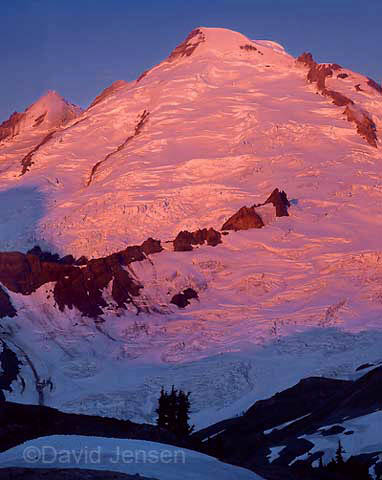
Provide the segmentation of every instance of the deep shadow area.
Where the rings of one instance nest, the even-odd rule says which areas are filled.
[[[121,420],[99,416],[65,413],[50,407],[43,406],[19,404],[10,402],[3,402],[0,406],[0,453],[5,451],[28,440],[51,435],[73,435],[96,436],[110,438],[114,438],[143,440],[163,443],[176,446],[190,447],[190,442],[179,440],[170,432],[153,425],[136,423],[128,420]]]
[[[72,468],[68,469],[64,469],[20,468],[7,468],[5,469],[0,469],[0,478],[3,480],[40,480],[44,478],[51,480],[156,480],[138,475],[132,475],[109,471],[100,470],[76,469]]]
[[[0,251],[20,250],[23,251],[38,243],[37,226],[39,221],[46,212],[46,204],[47,200],[46,195],[33,186],[22,186],[0,191]]]

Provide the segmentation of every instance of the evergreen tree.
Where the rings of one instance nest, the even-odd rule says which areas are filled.
[[[158,427],[166,429],[174,434],[179,438],[183,438],[191,434],[195,426],[189,426],[189,415],[191,406],[189,397],[190,393],[186,393],[181,390],[179,392],[173,385],[170,394],[162,387],[158,401],[158,408],[156,409],[157,417],[156,424],[157,422]]]
[[[169,405],[168,403],[169,411],[169,417],[168,428],[172,433],[177,434],[178,427],[177,423],[178,401],[178,393],[173,384],[170,394],[168,395],[168,399]]]
[[[340,465],[341,465],[344,463],[343,454],[345,451],[342,446],[340,439],[338,442],[338,447],[336,451],[335,459],[337,464]]]
[[[180,390],[177,397],[177,427],[176,432],[177,436],[181,437],[185,437],[191,434],[195,427],[189,425],[189,420],[190,416],[189,415],[191,406],[189,401],[190,392],[186,393]]]
[[[158,427],[163,428],[169,430],[169,397],[167,393],[164,389],[163,386],[160,393],[160,396],[158,402],[158,407],[156,410],[157,415],[158,415],[156,423],[157,423]]]
[[[321,468],[325,471],[335,474],[337,476],[334,478],[343,478],[347,480],[371,480],[371,477],[369,473],[369,464],[362,462],[358,457],[351,457],[346,461],[344,461],[343,456],[344,450],[342,446],[341,442],[339,442],[335,457],[325,466],[321,466],[321,462],[319,468]]]

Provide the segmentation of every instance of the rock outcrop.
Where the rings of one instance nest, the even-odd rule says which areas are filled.
[[[323,95],[332,99],[334,105],[341,107],[346,106],[345,114],[349,122],[355,122],[358,134],[367,141],[367,143],[373,147],[377,148],[377,128],[370,115],[366,112],[362,110],[349,98],[334,90],[328,90],[325,83],[327,77],[332,77],[334,71],[341,70],[341,66],[336,64],[318,64],[313,58],[312,53],[306,52],[297,57],[297,62],[309,68],[307,79],[310,83],[315,83],[319,92]],[[382,94],[382,87],[369,77],[367,84]],[[336,78],[346,78],[347,74],[339,74]],[[356,91],[362,91],[359,85],[356,85]]]
[[[326,77],[333,77],[333,72],[342,68],[342,67],[336,64],[318,64],[313,58],[312,53],[306,52],[297,58],[297,62],[309,68],[307,79],[310,83],[315,83],[319,92],[323,95],[332,99],[332,103],[338,106],[347,106],[344,113],[349,121],[355,123],[357,128],[357,133],[363,138],[372,146],[377,148],[377,131],[376,126],[369,113],[364,111],[357,106],[354,101],[339,92],[326,89]],[[382,87],[373,80],[369,78],[367,84],[382,94]],[[346,78],[347,75],[338,74],[336,78]],[[359,85],[356,85],[356,91],[362,91]]]
[[[0,124],[0,141],[10,138],[17,134],[17,128],[21,120],[25,115],[25,113],[14,112],[7,120]]]
[[[156,253],[161,253],[159,252],[163,251],[163,247],[161,246],[161,242],[160,240],[156,240],[150,237],[142,243],[141,248],[144,254],[148,255]]]
[[[46,135],[39,144],[38,144],[26,155],[25,155],[21,161],[21,164],[22,168],[20,176],[21,176],[28,172],[33,164],[33,157],[36,152],[43,146],[52,139],[54,135],[56,132],[56,130],[53,130]]]
[[[36,130],[40,130],[46,134],[50,131],[59,129],[67,123],[80,115],[82,111],[81,108],[68,102],[55,91],[48,91],[34,103],[28,107],[21,113],[15,112],[5,121],[0,125],[0,141],[10,138],[27,131],[32,132]]]
[[[346,115],[348,121],[356,124],[358,134],[362,137],[366,139],[369,144],[377,148],[377,129],[376,125],[368,113],[356,108],[352,105],[348,105],[343,113]]]
[[[16,309],[13,306],[8,294],[0,287],[0,318],[9,317],[13,317],[17,315]]]
[[[307,79],[310,83],[315,83],[319,91],[324,95],[332,99],[334,104],[338,106],[343,106],[349,104],[355,103],[350,99],[338,92],[333,90],[328,90],[326,87],[326,78],[333,76],[334,71],[341,70],[341,66],[337,64],[318,64],[313,58],[312,54],[308,52],[305,52],[297,58],[297,62],[301,63],[309,68]],[[336,76],[345,79],[347,75],[343,77],[341,73]]]
[[[173,242],[174,251],[190,251],[193,249],[192,245],[202,245],[206,243],[211,246],[215,246],[222,243],[221,238],[221,234],[217,231],[212,228],[203,228],[205,229],[200,229],[193,232],[186,231],[181,231],[177,236]]]
[[[99,316],[108,305],[102,294],[103,290],[111,283],[111,295],[119,308],[126,308],[128,303],[134,303],[134,297],[138,297],[142,285],[138,283],[124,267],[135,261],[143,261],[147,255],[161,251],[160,241],[149,239],[141,245],[128,247],[124,250],[102,258],[89,260],[84,267],[58,262],[41,260],[38,256],[16,252],[8,252],[0,253],[0,282],[12,292],[29,295],[45,284],[54,281],[53,296],[58,307],[62,312],[66,307],[71,308],[76,307],[82,314],[93,318]],[[4,310],[15,314],[7,300],[6,296],[2,295]]]
[[[195,290],[191,288],[186,288],[188,289],[182,290],[184,291],[173,296],[170,302],[171,303],[176,305],[180,308],[184,308],[190,304],[189,300],[194,299],[198,299],[198,294]]]
[[[221,460],[251,469],[266,478],[278,479],[325,480],[332,478],[347,480],[363,478],[359,476],[320,476],[320,470],[308,468],[321,456],[319,450],[299,459],[303,454],[307,454],[317,443],[312,441],[320,436],[324,437],[341,434],[351,435],[355,432],[348,430],[347,420],[352,419],[357,426],[357,420],[373,413],[378,414],[382,399],[382,392],[380,385],[382,378],[382,367],[378,367],[354,381],[317,377],[304,378],[297,384],[266,399],[257,401],[248,411],[241,416],[225,420],[194,433],[191,437],[201,441],[201,450],[205,453],[219,456]],[[360,461],[364,461],[369,468],[378,462],[379,445],[375,445],[375,451],[368,456],[362,454],[361,448],[358,453]],[[268,460],[272,448],[282,446],[276,459]],[[367,438],[369,425],[367,420],[361,422],[365,433],[363,439]],[[332,444],[336,446],[338,441],[334,440]],[[359,437],[353,441],[360,441]]]
[[[52,295],[56,305],[60,310],[76,308],[85,316],[93,318],[101,316],[106,308],[111,308],[103,296],[103,290],[110,285],[112,298],[118,308],[126,309],[128,304],[133,304],[140,312],[140,308],[135,300],[143,287],[126,268],[131,262],[142,261],[152,254],[161,252],[163,250],[160,240],[149,238],[138,246],[130,246],[123,250],[102,258],[89,260],[85,257],[75,258],[69,254],[62,257],[55,253],[44,251],[37,245],[25,254],[20,252],[0,252],[0,318],[18,315],[7,292],[1,287],[1,283],[11,292],[29,296],[42,286],[52,282],[54,286],[46,292],[48,298]],[[193,232],[181,231],[173,241],[174,251],[191,251],[195,245],[203,245],[216,246],[222,242],[222,233],[210,228],[203,228]],[[264,222],[254,207],[243,207],[223,224],[222,230],[241,230],[264,227]],[[273,204],[277,216],[288,216],[289,201],[284,191],[280,191],[276,188],[262,205]],[[193,289],[187,289],[172,298],[171,302],[182,308],[188,305],[191,298],[199,298]]]
[[[256,212],[256,208],[258,208],[271,203],[275,207],[276,213],[276,217],[289,216],[288,207],[290,207],[290,203],[285,192],[275,188],[271,194],[266,200],[266,201],[260,204],[256,204],[250,207],[244,206],[227,220],[222,227],[221,230],[232,230],[236,231],[241,230],[245,230],[253,228],[261,228],[265,226],[260,214]]]
[[[279,217],[285,216],[289,216],[288,209],[290,207],[290,203],[287,197],[287,195],[284,191],[280,191],[276,187],[271,194],[264,203],[252,206],[255,207],[260,207],[270,203],[273,204],[276,210],[276,216]]]
[[[297,62],[302,64],[309,68],[307,78],[310,83],[316,83],[319,91],[323,92],[326,88],[326,77],[333,77],[333,71],[342,69],[339,65],[335,64],[318,64],[314,59],[310,52],[305,52],[297,58]]]
[[[134,134],[128,136],[124,142],[119,145],[116,149],[106,155],[104,159],[97,162],[92,168],[86,185],[90,186],[100,166],[109,160],[112,156],[116,154],[125,148],[128,143],[130,142],[141,133],[141,131],[148,120],[150,112],[145,109],[138,117],[134,130]]]
[[[368,76],[368,81],[367,83],[368,85],[379,93],[382,94],[382,86],[375,81],[369,77]]]
[[[324,94],[332,99],[332,103],[336,105],[337,106],[344,106],[350,104],[354,104],[354,102],[350,99],[344,95],[338,92],[333,90],[328,90],[326,88]]]
[[[189,33],[186,39],[173,50],[168,59],[169,63],[179,58],[186,56],[191,56],[194,51],[199,45],[205,41],[205,36],[201,29],[195,29]]]
[[[228,219],[223,225],[221,229],[224,230],[232,230],[236,231],[241,230],[245,230],[253,228],[263,228],[264,224],[260,216],[256,212],[254,207],[250,207],[244,206],[237,212]]]

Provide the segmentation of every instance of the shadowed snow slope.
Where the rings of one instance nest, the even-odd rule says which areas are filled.
[[[31,466],[31,462],[23,456],[23,451],[34,449],[31,455],[37,450],[43,452],[41,458],[34,461],[34,467],[62,468],[62,459],[65,451],[70,452],[65,463],[65,468],[93,468],[97,470],[115,471],[133,474],[140,474],[163,480],[208,480],[214,478],[221,480],[262,480],[260,476],[248,470],[221,462],[212,457],[193,451],[153,442],[95,437],[73,436],[59,436],[42,437],[14,448],[0,455],[0,466],[4,467],[17,466]],[[93,460],[90,460],[85,452],[92,452]]]
[[[78,117],[35,138],[29,131],[4,140],[0,146],[0,250],[25,250],[37,243],[58,253],[95,258],[121,251],[150,237],[161,239],[165,250],[123,267],[143,287],[132,309],[123,311],[113,301],[112,281],[101,292],[108,306],[96,320],[82,317],[76,308],[59,310],[53,297],[54,283],[44,285],[28,296],[3,289],[18,312],[17,317],[2,319],[1,337],[25,360],[21,372],[28,386],[15,385],[11,398],[34,403],[44,389],[44,402],[71,411],[84,411],[152,421],[159,387],[173,383],[193,392],[194,420],[199,427],[247,408],[253,401],[287,387],[305,375],[349,376],[359,363],[377,360],[381,350],[382,262],[380,239],[382,235],[382,193],[380,140],[382,96],[367,77],[338,66],[325,79],[326,90],[347,96],[376,126],[377,148],[367,143],[339,105],[308,81],[309,68],[271,41],[253,41],[240,34],[226,29],[198,28],[161,63],[146,72],[135,82],[114,84]],[[261,204],[276,187],[286,191],[291,204],[288,216],[276,217],[270,204],[258,209],[265,227],[225,234],[218,246],[196,245],[192,251],[173,252],[172,242],[179,232],[210,228],[217,230],[241,207]],[[194,289],[198,296],[183,310],[169,303],[172,297],[188,288]],[[17,191],[23,192],[25,202],[13,202]],[[121,379],[115,379],[115,371],[123,372]]]

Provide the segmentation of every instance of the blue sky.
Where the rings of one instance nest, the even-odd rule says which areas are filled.
[[[382,56],[380,46],[382,42],[382,0],[374,0],[155,0],[2,0],[0,14],[0,40],[1,77],[0,122],[16,110],[21,111],[48,89],[56,90],[69,100],[84,107],[105,87],[117,79],[133,80],[143,71],[164,59],[175,46],[183,40],[192,29],[198,26],[224,27],[239,31],[252,39],[269,39],[281,43],[295,57],[305,50],[311,51],[318,61],[335,62],[370,76],[381,83],[382,77]]]

